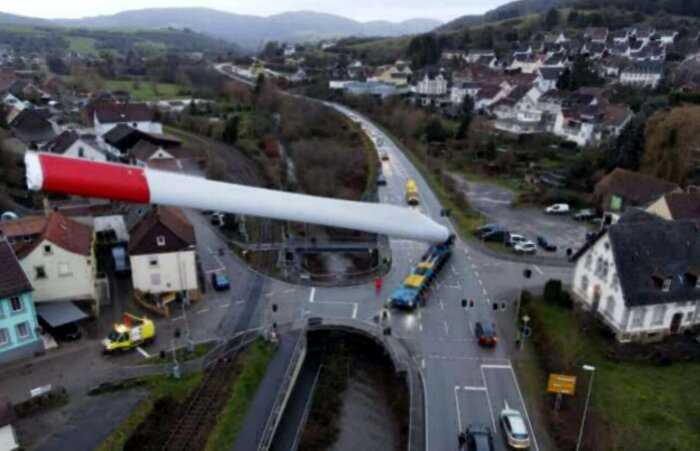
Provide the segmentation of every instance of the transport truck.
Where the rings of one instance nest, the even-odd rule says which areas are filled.
[[[406,191],[405,195],[406,201],[408,205],[415,206],[419,204],[419,197],[417,185],[413,179],[409,179],[406,184]]]
[[[146,317],[138,317],[131,314],[124,314],[122,323],[115,324],[114,328],[102,342],[103,348],[103,353],[108,354],[130,350],[138,346],[152,342],[155,338],[155,326],[153,322]]]

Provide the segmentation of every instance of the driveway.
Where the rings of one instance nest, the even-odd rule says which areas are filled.
[[[511,204],[515,197],[513,192],[505,188],[488,184],[472,182],[465,182],[466,191],[472,206],[484,214],[491,223],[498,223],[514,233],[519,233],[534,241],[539,236],[544,236],[549,241],[557,246],[557,252],[547,252],[539,248],[537,254],[542,257],[566,258],[566,249],[570,248],[576,250],[584,244],[586,233],[592,230],[587,224],[575,221],[568,215],[563,216],[549,215],[545,214],[542,208],[529,207],[513,208]]]

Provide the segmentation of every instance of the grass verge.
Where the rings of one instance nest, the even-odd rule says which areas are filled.
[[[612,344],[600,334],[599,328],[590,326],[577,312],[536,299],[525,308],[533,320],[533,341],[538,354],[540,366],[530,368],[526,366],[520,368],[530,396],[540,397],[538,404],[543,407],[560,449],[570,449],[575,442],[590,375],[580,370],[583,364],[596,366],[589,415],[584,436],[584,450],[644,451],[700,449],[700,398],[688,395],[695,392],[700,384],[700,362],[674,363],[668,366],[660,366],[649,363],[619,361],[609,358],[606,351]],[[566,400],[559,415],[552,415],[552,395],[546,394],[544,377],[549,371],[578,375],[577,395]],[[536,392],[532,393],[533,383]]]
[[[237,435],[240,430],[247,412],[255,396],[257,389],[265,374],[275,351],[275,346],[258,339],[250,348],[242,362],[243,369],[240,374],[233,382],[229,399],[217,419],[216,424],[209,437],[204,450],[211,451],[229,449],[235,441]]]
[[[188,352],[186,347],[181,347],[176,349],[176,355],[178,362],[194,360],[204,356],[211,350],[216,343],[212,341],[196,344],[192,353]],[[172,352],[166,352],[164,359],[159,355],[153,355],[139,362],[138,365],[154,365],[172,362]]]
[[[169,100],[186,97],[186,88],[177,84],[165,83],[156,83],[148,81],[126,80],[107,80],[105,83],[105,89],[112,91],[119,90],[129,92],[133,100],[138,101],[151,101],[165,99]]]
[[[184,401],[200,383],[202,379],[202,373],[198,372],[184,377],[180,381],[167,376],[147,376],[134,383],[134,386],[146,387],[150,393],[131,413],[103,442],[95,451],[113,451],[122,450],[129,438],[150,414],[154,408],[156,401],[169,397],[177,401]]]

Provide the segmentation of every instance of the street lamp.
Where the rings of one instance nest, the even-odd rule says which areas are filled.
[[[586,371],[591,373],[589,381],[588,389],[580,428],[576,447],[576,451],[579,451],[581,445],[586,418],[592,389],[593,381],[595,373],[596,367],[589,365],[583,365],[582,368]]]

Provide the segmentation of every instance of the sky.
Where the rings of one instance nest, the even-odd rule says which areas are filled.
[[[126,10],[159,7],[206,7],[239,14],[268,15],[289,11],[307,10],[337,14],[357,20],[363,21],[380,19],[394,21],[399,21],[414,18],[428,18],[446,21],[468,14],[479,14],[509,1],[510,0],[270,0],[266,1],[254,0],[100,0],[96,1],[84,0],[29,0],[15,1],[3,0],[6,5],[0,6],[0,12],[43,18],[74,18],[110,14]]]

